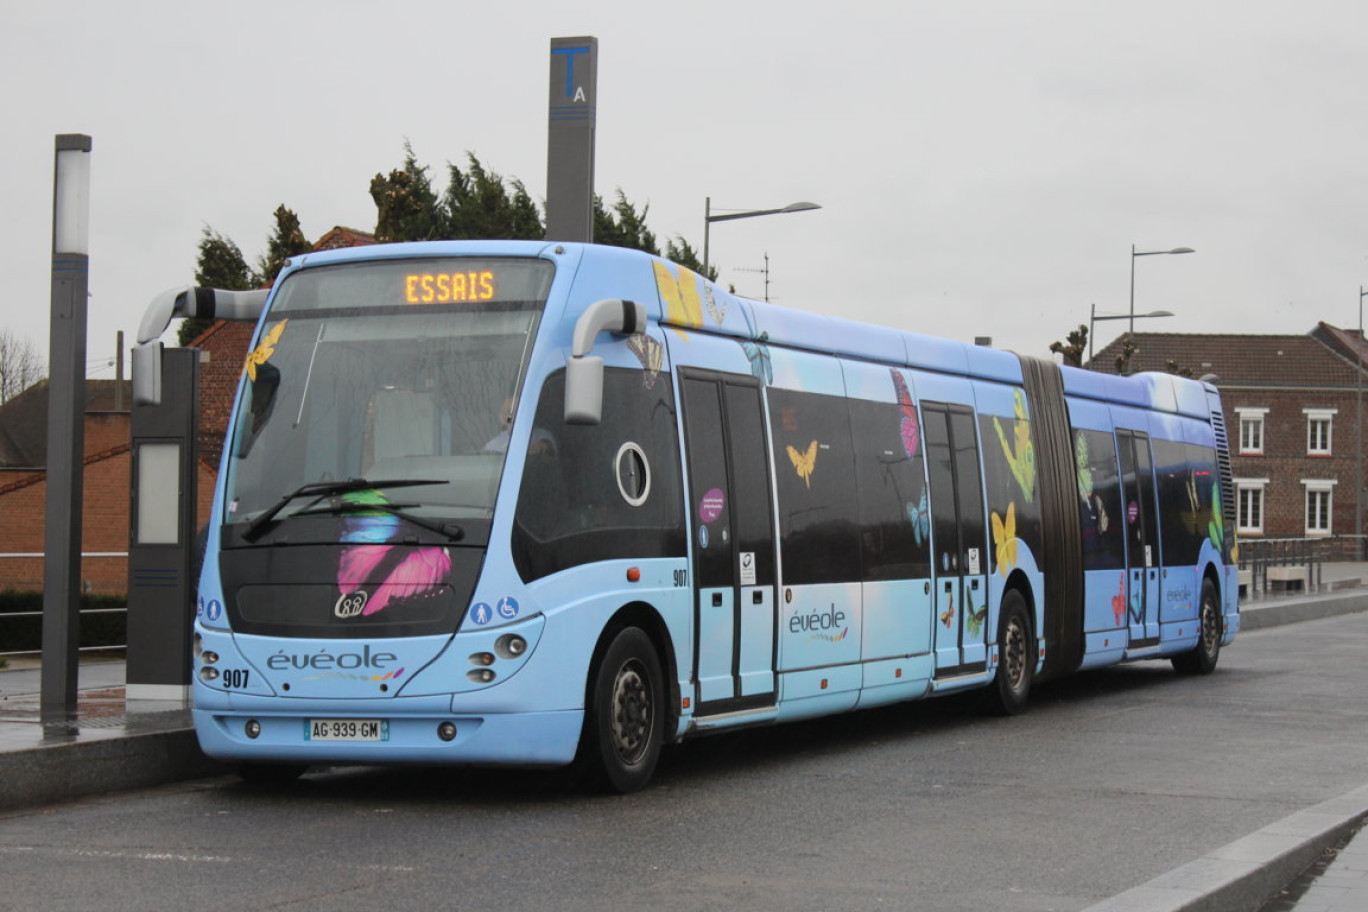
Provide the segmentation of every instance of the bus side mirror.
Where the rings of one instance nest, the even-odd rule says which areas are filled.
[[[619,299],[604,299],[591,304],[578,319],[574,328],[570,355],[566,362],[565,421],[569,424],[597,424],[601,421],[604,368],[603,358],[589,354],[598,334],[605,331],[620,335],[629,335],[644,331],[648,317],[643,304]]]
[[[565,420],[567,424],[592,425],[600,423],[602,412],[604,365],[602,357],[588,355],[568,358],[566,366],[565,405]]]

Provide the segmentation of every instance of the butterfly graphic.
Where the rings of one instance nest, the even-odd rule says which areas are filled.
[[[704,286],[704,299],[708,312],[716,324],[720,326],[724,321],[728,308],[726,299],[719,301],[716,296],[712,284],[705,281]]]
[[[1218,551],[1224,552],[1226,538],[1220,500],[1219,485],[1213,482],[1212,489],[1211,519],[1208,525],[1208,535]],[[1236,544],[1232,541],[1232,560],[1237,560]]]
[[[1030,436],[1030,423],[1027,418],[1025,398],[1021,390],[1015,390],[1014,397],[1013,441],[1010,445],[998,416],[993,418],[994,426],[1005,457],[1026,501],[1032,502],[1034,498],[1036,479],[1035,456]]]
[[[970,636],[976,638],[980,636],[987,611],[987,606],[986,604],[976,610],[971,609],[966,612],[965,620]]]
[[[627,345],[641,364],[643,369],[643,386],[648,389],[652,388],[655,384],[663,364],[664,346],[653,338],[643,333],[637,333],[628,338]]]
[[[342,550],[338,570],[338,587],[341,595],[348,596],[364,588],[370,590],[360,614],[369,617],[398,601],[433,593],[450,574],[451,564],[450,555],[446,548],[396,549],[391,543],[399,529],[399,517],[380,510],[349,515],[344,521],[341,540],[350,546]],[[342,498],[344,502],[358,505],[390,503],[382,492],[371,490],[346,493]],[[375,580],[382,580],[377,587],[370,589]]]
[[[946,593],[946,610],[940,616],[940,620],[947,629],[951,629],[952,623],[955,616],[955,610],[953,604],[951,593]]]
[[[450,554],[446,548],[430,547],[413,550],[397,550],[391,545],[362,544],[344,549],[339,562],[338,585],[341,595],[348,595],[372,584],[371,580],[384,579],[370,594],[362,611],[362,616],[371,616],[398,601],[435,592],[450,573],[451,565]]]
[[[920,428],[916,407],[905,379],[899,370],[890,368],[898,398],[899,405],[901,410],[900,433],[905,453],[909,459],[915,458],[920,440]]]
[[[1015,504],[1010,502],[1004,519],[995,512],[991,514],[992,535],[995,545],[998,571],[1004,578],[1017,563],[1017,546]]]
[[[1094,491],[1095,485],[1089,459],[1089,446],[1086,436],[1081,432],[1075,432],[1075,455],[1077,480],[1080,496],[1085,500],[1090,498]]]
[[[702,327],[702,307],[697,288],[697,278],[694,273],[683,267],[679,267],[679,277],[675,276],[664,262],[657,260],[653,264],[657,287],[666,311],[666,320],[683,339],[688,340],[689,336],[683,327]]]
[[[1123,574],[1119,581],[1118,595],[1112,597],[1112,605],[1116,624],[1120,625],[1126,616],[1125,579]]]
[[[257,376],[257,366],[266,364],[274,354],[276,346],[289,320],[285,319],[277,323],[264,334],[256,348],[247,357],[244,368],[250,380],[255,381]]]
[[[924,489],[917,505],[907,504],[906,509],[913,528],[913,535],[915,544],[920,547],[925,540],[929,540],[929,531],[930,527],[927,494]]]
[[[808,446],[805,452],[800,452],[790,444],[786,447],[789,458],[799,477],[803,479],[806,486],[810,489],[810,479],[814,470],[818,449],[818,444],[817,440],[812,440]]]
[[[763,332],[754,340],[738,340],[750,363],[750,369],[753,376],[767,384],[772,383],[773,379],[773,370],[770,350],[767,343],[769,338],[768,332]]]

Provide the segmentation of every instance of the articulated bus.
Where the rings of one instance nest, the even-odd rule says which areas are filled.
[[[702,735],[977,689],[993,711],[1022,711],[1033,681],[1116,662],[1167,657],[1181,674],[1208,674],[1239,628],[1230,452],[1215,387],[1168,374],[1100,375],[1051,362],[741,299],[676,264],[636,251],[563,242],[401,243],[294,257],[269,292],[173,291],[152,302],[139,339],[151,344],[175,315],[258,320],[221,461],[199,590],[193,642],[193,714],[202,749],[259,779],[290,778],[315,764],[583,765],[606,788],[630,792],[648,784],[663,745]],[[160,395],[157,359],[135,356],[135,381],[144,402]]]

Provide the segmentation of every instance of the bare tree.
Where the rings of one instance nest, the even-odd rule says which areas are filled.
[[[44,363],[37,350],[28,339],[17,335],[8,329],[0,329],[0,404],[7,402],[44,377]]]

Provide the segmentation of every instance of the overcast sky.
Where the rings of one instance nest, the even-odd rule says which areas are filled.
[[[648,224],[662,240],[679,234],[701,249],[705,197],[718,209],[771,208],[810,199],[823,210],[713,225],[712,259],[741,294],[763,295],[763,257],[770,255],[770,295],[781,304],[969,341],[990,335],[997,346],[1039,355],[1090,314],[1127,312],[1132,251],[1190,246],[1196,254],[1136,260],[1135,309],[1177,314],[1136,324],[1155,331],[1305,333],[1319,321],[1356,326],[1360,285],[1368,284],[1368,8],[1361,0],[1159,0],[1145,4],[1011,0],[863,2],[543,2],[491,3],[256,0],[0,2],[0,133],[2,324],[48,352],[53,135],[80,132],[93,136],[89,347],[93,376],[111,377],[117,329],[132,341],[146,303],[159,291],[192,281],[199,232],[207,225],[235,240],[252,263],[263,251],[277,204],[295,209],[310,240],[336,225],[373,229],[369,179],[401,165],[405,139],[442,189],[448,162],[463,163],[467,150],[545,199],[549,39],[593,34],[600,46],[596,189],[650,205]],[[1098,347],[1125,327],[1116,321],[1098,324]]]

